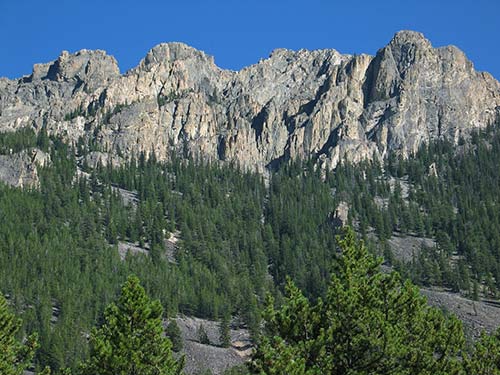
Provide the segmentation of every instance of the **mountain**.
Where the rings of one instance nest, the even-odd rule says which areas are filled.
[[[488,74],[475,72],[471,63],[454,47],[435,48],[419,33],[403,31],[374,56],[347,56],[332,50],[296,52],[278,49],[267,59],[238,72],[222,70],[206,54],[179,43],[162,44],[152,49],[137,67],[122,75],[114,58],[101,51],[64,52],[55,62],[35,65],[33,73],[18,80],[0,79],[0,181],[0,228],[0,291],[24,321],[19,338],[38,331],[41,348],[35,356],[35,369],[75,367],[89,356],[88,334],[129,273],[139,276],[151,297],[160,299],[168,317],[189,316],[177,320],[184,335],[189,371],[199,372],[209,361],[214,373],[245,358],[250,345],[248,339],[260,333],[261,312],[269,292],[280,302],[288,276],[311,298],[324,296],[339,259],[336,237],[345,223],[351,224],[373,253],[385,257],[384,270],[396,269],[420,286],[430,302],[458,315],[464,321],[469,339],[497,328],[500,290],[500,112],[500,85]],[[202,345],[201,328],[205,324],[211,343],[219,344],[218,324],[231,318],[236,336],[231,349]],[[366,158],[384,158],[384,162],[338,163],[345,157],[354,162]],[[257,172],[270,171],[268,178]],[[153,150],[156,157],[145,158]]]
[[[181,43],[161,44],[151,49],[139,65],[121,75],[116,60],[102,51],[82,50],[73,54],[64,51],[55,61],[34,66],[32,74],[16,80],[0,79],[0,132],[29,127],[59,135],[72,142],[95,142],[95,152],[91,161],[108,161],[108,153],[113,154],[113,160],[139,153],[154,151],[158,160],[166,160],[172,151],[181,156],[235,162],[247,169],[262,171],[275,168],[283,161],[314,158],[323,168],[332,169],[344,158],[355,161],[375,156],[383,158],[392,152],[405,156],[415,153],[421,144],[433,139],[444,138],[456,143],[473,129],[484,128],[500,118],[500,84],[490,74],[475,71],[473,65],[460,50],[452,46],[434,48],[422,34],[411,31],[401,31],[375,55],[344,55],[334,50],[294,51],[280,49],[273,51],[269,58],[236,72],[217,68],[212,57]]]

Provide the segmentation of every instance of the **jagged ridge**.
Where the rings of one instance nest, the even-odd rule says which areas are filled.
[[[301,51],[275,50],[269,58],[236,72],[217,68],[212,57],[181,43],[161,44],[151,49],[137,67],[120,76],[116,60],[102,51],[83,50],[73,54],[63,52],[55,62],[34,65],[32,74],[17,80],[0,79],[0,132],[31,126],[38,130],[45,125],[50,133],[58,133],[74,143],[80,137],[95,137],[105,152],[127,155],[154,150],[159,159],[166,159],[171,151],[204,159],[234,161],[245,167],[262,171],[289,159],[315,158],[322,167],[332,169],[344,158],[355,161],[374,156],[384,157],[391,151],[408,156],[422,143],[441,136],[457,142],[472,129],[485,127],[500,118],[500,85],[491,75],[475,71],[471,62],[455,47],[433,48],[421,33],[403,30],[375,55],[343,55],[334,50]]]

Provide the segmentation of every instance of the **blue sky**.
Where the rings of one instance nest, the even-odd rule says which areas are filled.
[[[0,0],[0,76],[14,78],[31,73],[33,63],[55,60],[62,50],[76,51],[80,49],[103,49],[116,57],[123,72],[136,65],[149,49],[160,42],[181,41],[213,55],[218,66],[236,70],[265,58],[275,48],[302,49],[333,48],[343,53],[365,53],[374,54],[389,41],[395,32],[402,29],[411,29],[423,32],[434,46],[454,44],[463,50],[479,70],[486,70],[500,79],[500,0],[454,1],[402,0],[372,1],[356,0],[311,0],[305,1],[287,0],[237,0],[206,1],[190,0],[167,1],[91,0]]]

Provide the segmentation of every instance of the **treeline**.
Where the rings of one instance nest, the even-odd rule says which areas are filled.
[[[415,186],[415,192],[412,198],[430,223],[426,233],[436,238],[438,245],[428,256],[417,259],[410,271],[416,281],[427,283],[440,283],[456,290],[462,290],[474,296],[479,283],[484,296],[496,298],[500,284],[500,212],[498,208],[500,203],[500,132],[495,128],[489,128],[482,132],[473,133],[470,139],[461,141],[457,147],[443,141],[422,148],[416,158],[394,163],[399,175],[407,174],[411,183]],[[449,272],[449,263],[439,261],[440,257],[452,258],[453,273]],[[436,173],[429,173],[429,168],[435,169]]]
[[[334,250],[328,250],[335,234],[328,222],[328,213],[334,209],[333,197],[317,175],[301,182],[295,174],[304,168],[296,166],[277,175],[271,189],[267,188],[261,175],[241,171],[234,166],[219,166],[173,158],[169,163],[158,163],[153,155],[133,158],[119,168],[98,165],[92,170],[82,161],[90,150],[85,147],[75,149],[52,137],[49,142],[51,165],[40,169],[40,190],[24,191],[0,185],[0,209],[3,219],[0,223],[0,283],[10,302],[24,319],[20,334],[35,331],[39,332],[41,348],[34,359],[39,368],[48,365],[54,369],[73,365],[88,354],[87,338],[92,325],[99,321],[104,307],[128,274],[133,273],[140,277],[149,293],[160,300],[168,317],[180,313],[215,319],[227,319],[228,314],[235,316],[255,334],[259,326],[261,304],[267,291],[278,296],[287,274],[292,274],[310,295],[316,296],[325,283]],[[144,254],[128,255],[122,262],[118,250],[120,244],[134,245],[146,250]],[[134,202],[125,202],[118,189],[125,189]],[[300,198],[306,195],[318,197],[310,202]],[[175,247],[165,241],[171,237],[178,241]],[[301,252],[300,245],[309,248],[307,255]]]
[[[496,298],[500,287],[500,212],[498,208],[500,202],[500,133],[496,127],[490,127],[485,130],[473,133],[467,140],[461,140],[457,146],[443,139],[425,145],[412,157],[404,159],[392,154],[382,165],[378,161],[361,163],[355,166],[345,163],[327,177],[328,184],[340,194],[339,199],[345,200],[349,207],[349,222],[353,224],[368,244],[375,234],[378,240],[377,251],[415,282],[422,285],[440,285],[457,292],[461,291],[474,298],[481,297]],[[412,262],[403,264],[394,257],[387,241],[394,235],[435,238],[436,246],[419,251]]]
[[[30,147],[40,147],[51,154],[51,166],[39,168],[40,190],[25,191],[0,185],[0,287],[24,321],[19,335],[38,331],[42,348],[34,357],[38,367],[49,365],[54,369],[71,366],[88,355],[87,336],[129,273],[138,275],[150,295],[160,300],[168,317],[180,313],[215,319],[226,319],[229,311],[254,333],[258,331],[264,297],[268,291],[280,302],[289,275],[308,298],[315,299],[326,294],[337,254],[335,243],[339,222],[334,212],[342,201],[349,207],[346,221],[354,227],[373,252],[381,255],[418,284],[445,286],[477,298],[481,296],[495,297],[499,286],[500,178],[500,133],[491,128],[456,147],[444,141],[435,142],[424,147],[412,158],[406,160],[392,156],[385,162],[364,162],[355,166],[345,162],[334,171],[322,171],[314,167],[313,161],[288,163],[272,175],[267,185],[261,175],[240,170],[237,166],[185,160],[172,156],[169,162],[159,163],[153,154],[133,156],[120,167],[98,164],[94,169],[87,166],[87,156],[97,148],[93,140],[80,140],[74,148],[42,131],[36,135],[28,130],[0,135],[1,147],[18,151]],[[403,264],[395,258],[387,241],[394,235],[426,236],[437,239],[437,247],[422,250],[412,262]],[[143,254],[130,254],[121,261],[118,247],[125,244],[143,248]]]
[[[267,276],[267,260],[261,228],[266,190],[260,175],[244,173],[234,168],[185,161],[173,158],[171,162],[165,164],[156,162],[153,154],[147,159],[143,153],[137,160],[133,158],[122,167],[114,169],[99,166],[92,172],[103,185],[119,187],[136,193],[138,200],[136,207],[129,207],[128,220],[120,222],[112,221],[114,235],[107,239],[111,242],[125,240],[149,247],[152,263],[158,263],[165,259],[165,239],[173,234],[182,240],[174,255],[176,264],[172,266],[187,278],[180,300],[172,300],[171,290],[166,290],[165,297],[159,296],[173,310],[205,317],[217,317],[227,310],[239,315],[251,326],[256,324],[258,317],[257,307],[258,301],[273,286]]]

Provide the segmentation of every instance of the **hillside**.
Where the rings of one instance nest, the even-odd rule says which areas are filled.
[[[88,338],[91,327],[102,321],[102,313],[129,274],[138,275],[149,295],[160,300],[167,320],[178,317],[188,355],[187,370],[192,374],[206,367],[217,373],[244,360],[251,341],[260,332],[263,304],[269,294],[280,304],[288,276],[312,302],[323,296],[340,258],[336,238],[346,224],[354,228],[372,253],[384,258],[384,270],[395,269],[421,287],[431,304],[454,313],[465,322],[468,338],[477,338],[483,328],[491,332],[498,324],[498,298],[500,294],[500,84],[488,74],[476,72],[463,53],[454,47],[434,48],[419,32],[401,31],[374,56],[349,56],[331,50],[309,51],[276,50],[269,58],[237,72],[221,70],[208,55],[177,42],[155,46],[137,67],[121,75],[115,60],[102,51],[63,52],[55,62],[35,65],[32,74],[16,80],[0,79],[0,287],[10,305],[23,320],[20,335],[38,331],[42,348],[35,355],[36,371],[48,365],[55,370],[74,366],[89,355]],[[211,342],[219,345],[217,328],[223,319],[232,319],[232,349],[197,342],[195,325],[206,323]]]

